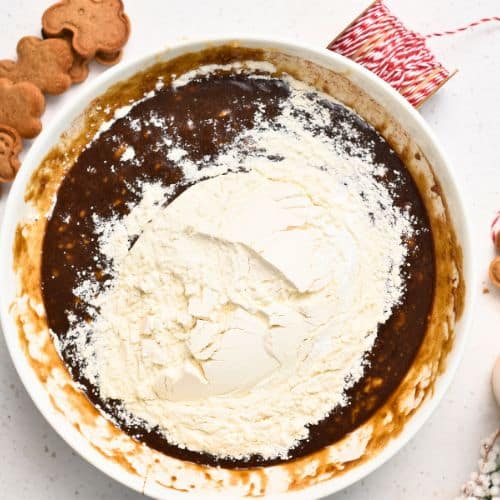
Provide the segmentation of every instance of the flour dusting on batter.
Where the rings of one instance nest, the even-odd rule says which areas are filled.
[[[291,93],[273,121],[255,121],[259,125],[243,132],[214,158],[193,161],[185,154],[180,137],[163,137],[171,156],[182,171],[188,188],[171,202],[175,187],[144,183],[136,186],[141,200],[124,218],[95,219],[96,232],[112,278],[103,292],[86,278],[73,292],[90,307],[91,320],[86,323],[74,321],[66,341],[75,345],[86,377],[98,386],[102,397],[120,400],[129,419],[160,430],[171,443],[191,450],[238,458],[254,455],[286,458],[290,450],[308,436],[308,425],[318,423],[336,407],[348,404],[345,391],[363,376],[366,355],[376,340],[378,326],[387,321],[404,292],[405,239],[412,235],[412,222],[405,211],[395,206],[388,190],[376,178],[385,174],[384,167],[376,163],[369,144],[355,150],[321,132],[330,119],[327,103],[333,99],[285,75]],[[194,74],[184,75],[174,84],[179,86],[219,69],[212,65]],[[126,149],[121,161],[135,160],[134,150]],[[152,114],[148,122],[161,129],[163,121]],[[267,63],[261,68],[254,62],[251,69],[270,71]],[[355,129],[344,126],[343,135],[355,134]]]

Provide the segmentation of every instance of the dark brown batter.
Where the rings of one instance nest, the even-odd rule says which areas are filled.
[[[132,109],[127,116],[117,121],[84,151],[61,184],[56,204],[47,225],[42,254],[42,288],[49,326],[59,339],[64,340],[69,330],[68,314],[72,313],[84,322],[90,318],[89,306],[75,296],[72,290],[84,279],[94,275],[103,287],[110,278],[105,271],[113,263],[106,263],[98,248],[93,215],[105,218],[125,215],[139,199],[137,187],[140,181],[160,181],[166,186],[183,180],[183,173],[166,155],[170,146],[160,141],[164,135],[176,137],[193,161],[204,159],[207,163],[227,145],[232,143],[240,132],[258,125],[254,121],[255,112],[260,107],[265,120],[271,120],[280,112],[280,105],[289,95],[288,85],[279,79],[249,78],[242,76],[221,74],[192,82],[176,90],[167,86]],[[355,145],[372,143],[376,161],[387,168],[387,174],[378,180],[388,186],[395,204],[408,209],[417,230],[411,240],[406,242],[409,251],[404,300],[385,324],[380,326],[376,343],[369,355],[364,377],[347,392],[350,403],[342,408],[336,408],[319,424],[310,426],[310,437],[290,452],[290,459],[306,455],[338,440],[367,420],[387,399],[403,378],[412,362],[425,334],[434,294],[435,276],[433,243],[427,215],[417,188],[403,163],[379,134],[355,114],[341,105],[324,100],[323,105],[329,108],[331,123],[323,132],[355,150]],[[142,426],[126,426],[119,401],[101,400],[98,389],[83,376],[74,348],[70,345],[61,351],[74,379],[82,384],[90,400],[127,433],[154,448],[172,456],[200,463],[234,468],[279,463],[283,459],[269,460],[255,455],[244,461],[185,450],[170,444],[158,430],[148,431]],[[117,160],[129,144],[135,148],[135,161],[121,162]],[[357,131],[355,140],[341,125],[346,123]],[[166,121],[160,128],[150,122],[152,116]],[[176,190],[175,196],[188,187],[186,183]]]

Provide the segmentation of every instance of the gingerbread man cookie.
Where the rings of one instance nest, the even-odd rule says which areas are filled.
[[[19,168],[20,164],[18,157],[19,152],[21,151],[22,145],[21,139],[17,131],[7,126],[0,124],[0,182],[8,182],[13,180]]]
[[[17,61],[7,60],[0,60],[0,182],[5,182],[13,179],[19,167],[18,155],[22,147],[21,137],[32,138],[39,134],[42,126],[40,119],[45,107],[44,93],[59,94],[63,92],[72,84],[85,80],[89,71],[89,61],[94,58],[103,65],[114,65],[121,59],[122,49],[130,35],[130,22],[125,14],[122,0],[61,0],[46,10],[42,19],[42,32],[45,39],[29,36],[23,37],[17,44]]]
[[[13,83],[9,80],[4,78],[0,78],[0,123],[17,130],[21,137],[32,138],[39,134],[42,126],[40,119],[45,107],[45,99],[39,88],[34,84],[27,82]]]
[[[72,45],[75,51],[85,59],[91,59],[97,55],[100,61],[109,64],[117,62],[120,56],[120,51],[128,39],[130,32],[130,22],[124,12],[122,0],[62,0],[46,10],[42,18],[43,33],[49,37],[60,36],[69,31],[72,35]]]
[[[43,92],[54,94],[61,94],[73,83],[69,73],[73,63],[73,57],[70,44],[64,39],[52,39],[42,40],[36,37],[26,36],[19,41],[17,46],[18,62],[7,60],[0,61],[0,78],[6,78],[15,83],[25,81],[33,83]]]

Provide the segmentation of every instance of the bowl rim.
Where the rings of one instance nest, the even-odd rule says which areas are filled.
[[[438,378],[434,392],[408,421],[399,435],[395,437],[377,454],[343,474],[298,491],[266,495],[266,498],[280,499],[319,498],[341,490],[365,477],[387,461],[403,448],[424,424],[441,401],[455,374],[463,354],[472,316],[476,294],[471,293],[476,280],[476,271],[473,265],[470,222],[466,216],[463,192],[459,190],[456,177],[448,159],[440,147],[434,132],[419,113],[392,87],[373,73],[349,59],[326,49],[281,38],[260,36],[225,35],[211,38],[193,39],[141,55],[106,71],[79,89],[72,102],[58,111],[50,124],[45,127],[28,152],[12,186],[7,199],[3,220],[0,229],[0,276],[12,276],[12,244],[15,228],[19,221],[24,191],[31,174],[47,153],[59,140],[60,133],[74,121],[94,98],[101,94],[111,85],[127,78],[159,61],[165,61],[186,53],[236,42],[242,47],[274,49],[306,59],[328,68],[341,66],[355,83],[369,83],[372,97],[379,97],[393,105],[411,125],[409,132],[418,131],[433,151],[434,160],[431,166],[439,165],[436,174],[444,189],[447,202],[451,202],[452,222],[460,236],[459,240],[463,253],[463,271],[466,283],[465,309],[454,331],[461,330],[455,337],[453,347],[447,357],[447,368]],[[84,443],[81,435],[70,431],[62,418],[52,408],[45,394],[41,394],[39,382],[27,360],[19,339],[17,328],[11,319],[9,311],[10,301],[9,292],[0,294],[0,321],[10,356],[25,388],[38,409],[60,437],[87,461],[117,481],[145,495],[157,495],[158,491],[149,493],[144,491],[145,481],[140,477],[127,472]],[[191,493],[187,494],[163,488],[168,498],[212,498],[212,495]],[[2,290],[8,287],[4,282]]]

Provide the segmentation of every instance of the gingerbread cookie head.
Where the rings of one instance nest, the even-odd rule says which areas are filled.
[[[124,12],[122,0],[62,0],[46,10],[42,18],[43,33],[48,36],[59,36],[68,31],[72,33],[72,44],[75,51],[85,59],[93,58],[98,54],[106,60],[114,60],[128,39],[130,31],[130,23]]]
[[[9,80],[4,78],[0,78],[0,123],[17,130],[21,137],[32,138],[39,134],[42,126],[40,119],[45,107],[45,99],[39,88],[33,84],[28,82],[13,83]]]
[[[8,182],[13,180],[19,168],[20,164],[18,156],[22,146],[20,137],[16,130],[15,130],[10,127],[0,124],[0,182]]]
[[[73,62],[73,56],[71,47],[67,40],[59,39],[52,39],[42,40],[36,37],[27,36],[22,38],[18,43],[17,48],[18,61],[0,60],[0,78],[6,78],[15,83],[26,81],[34,84],[43,92],[54,94],[59,94],[63,92],[71,85],[72,81],[69,72]]]

